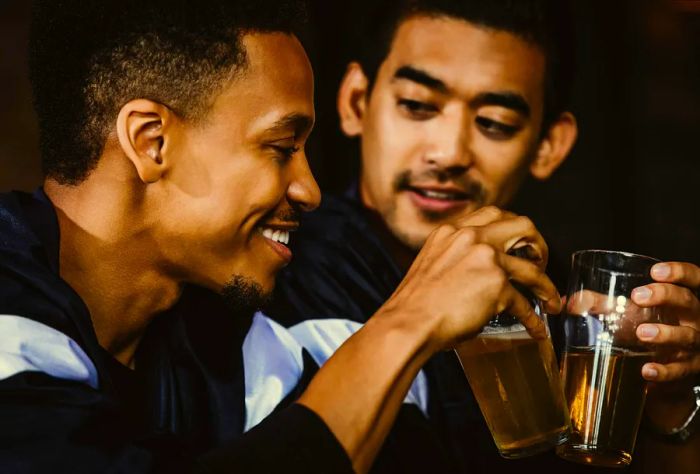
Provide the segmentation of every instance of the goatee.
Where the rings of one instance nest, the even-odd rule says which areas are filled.
[[[251,315],[265,306],[271,301],[271,293],[263,290],[262,286],[251,278],[240,275],[234,275],[232,279],[223,288],[221,294],[226,305],[235,313],[241,315]]]

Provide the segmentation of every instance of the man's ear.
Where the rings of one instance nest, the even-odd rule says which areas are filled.
[[[569,112],[564,112],[552,123],[541,142],[535,159],[530,166],[530,171],[533,177],[539,180],[547,180],[563,162],[569,154],[576,140],[578,132],[576,118]]]
[[[368,80],[359,63],[355,62],[351,62],[347,68],[339,89],[337,97],[337,109],[339,114],[341,127],[343,131],[346,135],[351,137],[361,135],[363,128],[363,121],[368,99]]]
[[[152,183],[158,181],[168,168],[169,164],[163,155],[166,144],[166,130],[173,113],[165,106],[150,100],[142,99],[137,99],[129,102],[122,107],[117,119],[117,132],[119,143],[125,155],[132,163],[141,181],[145,183]]]

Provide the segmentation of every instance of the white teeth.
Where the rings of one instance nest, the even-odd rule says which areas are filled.
[[[448,193],[441,192],[429,190],[424,190],[423,193],[427,196],[425,197],[440,199],[448,199],[452,198],[452,195]]]
[[[274,241],[288,245],[290,237],[288,231],[275,230],[268,228],[262,228],[262,235],[267,238]]]

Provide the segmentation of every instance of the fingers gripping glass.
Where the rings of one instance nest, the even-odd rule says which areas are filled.
[[[502,313],[493,317],[478,336],[458,346],[456,351],[500,454],[506,458],[519,458],[538,453],[558,445],[567,439],[569,427],[569,417],[563,395],[558,366],[549,333],[545,339],[533,339],[516,317],[506,313]],[[528,298],[536,312],[546,322],[546,316],[542,311],[539,302],[528,289],[513,283],[520,292]],[[514,251],[513,256],[526,257],[525,253]]]

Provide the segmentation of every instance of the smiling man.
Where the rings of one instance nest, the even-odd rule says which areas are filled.
[[[356,184],[342,197],[325,196],[321,208],[306,218],[298,240],[294,241],[295,261],[281,273],[278,302],[269,312],[302,341],[320,364],[363,323],[401,286],[400,281],[436,227],[455,222],[476,226],[483,242],[522,219],[498,209],[508,205],[527,175],[546,181],[568,156],[577,136],[577,124],[566,102],[573,79],[571,21],[563,1],[535,0],[408,0],[372,3],[377,13],[364,15],[365,30],[354,61],[348,65],[336,99],[343,133],[360,139],[360,172]],[[454,353],[437,354],[416,381],[406,402],[418,405],[451,453],[448,460],[458,472],[510,472],[514,469],[563,470],[570,472],[578,467],[559,460],[551,453],[517,461],[500,459]],[[694,264],[667,263],[665,277],[652,273],[657,283],[635,293],[635,301],[643,305],[658,305],[680,316],[682,328],[654,327],[650,334],[669,333],[659,343],[689,351],[671,364],[646,364],[643,375],[650,381],[676,381],[672,396],[656,398],[649,408],[661,407],[652,418],[669,429],[683,425],[695,406],[692,386],[700,369],[700,303],[692,292],[700,286],[700,270]],[[410,457],[420,449],[398,450],[393,460],[402,472],[422,472],[430,462]],[[649,341],[647,326],[640,327],[639,338]],[[666,468],[678,456],[665,454]],[[686,453],[692,453],[694,444],[688,443]],[[420,420],[414,419],[411,427],[420,426]]]
[[[477,241],[473,227],[457,222],[435,231],[398,292],[319,370],[292,334],[255,310],[269,297],[276,273],[290,262],[289,233],[297,228],[300,214],[319,205],[319,190],[309,170],[303,148],[314,121],[312,70],[295,32],[302,17],[298,2],[236,1],[37,0],[34,10],[31,45],[32,84],[41,133],[45,185],[32,194],[17,192],[0,195],[0,471],[4,473],[289,472],[317,473],[368,472],[418,371],[432,355],[478,333],[492,314],[506,309],[518,316],[536,338],[545,328],[509,281],[516,280],[532,288],[554,312],[561,307],[555,288],[537,265],[521,262],[505,253],[514,241],[525,242],[545,259],[543,239],[528,222],[518,221],[487,242]]]

